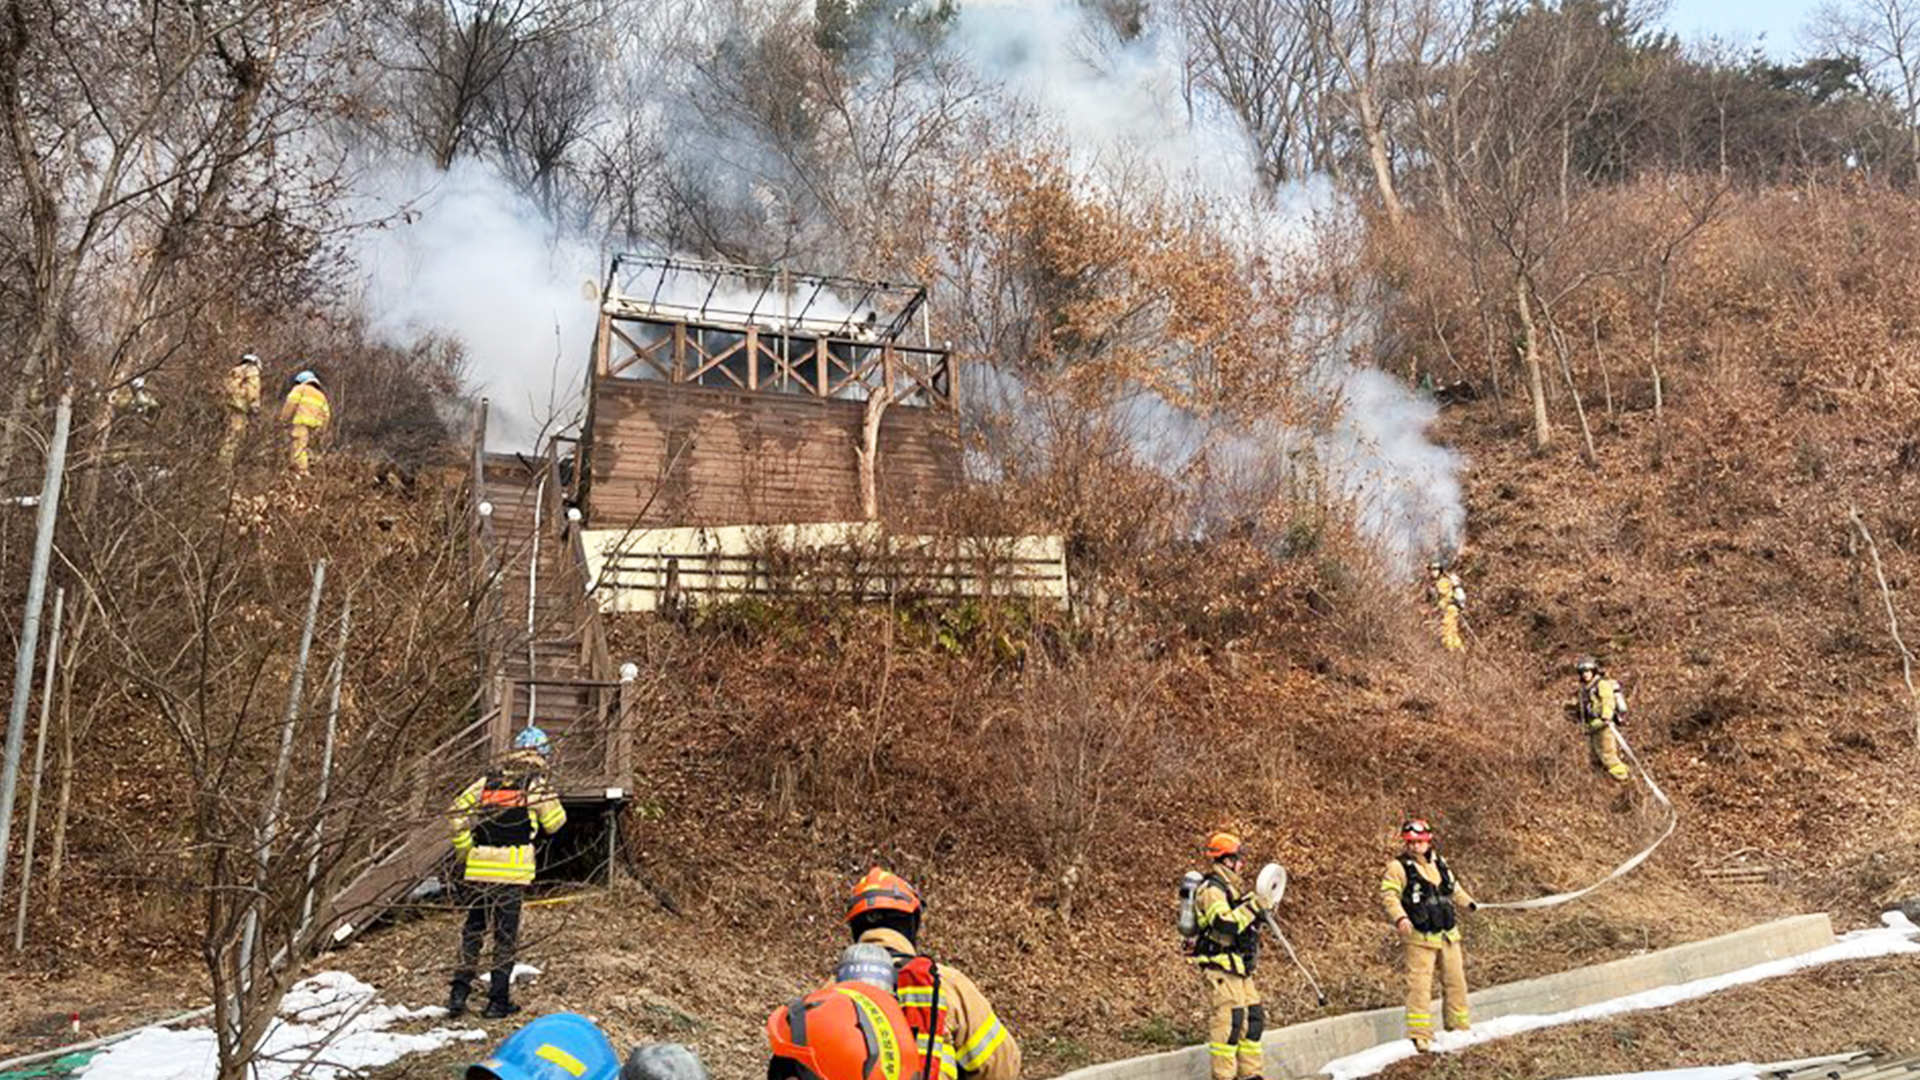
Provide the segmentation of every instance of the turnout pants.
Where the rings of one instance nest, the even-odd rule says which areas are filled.
[[[1261,1075],[1263,1066],[1260,1040],[1265,1028],[1265,1013],[1252,977],[1235,975],[1216,968],[1205,968],[1210,1008],[1208,1043],[1212,1080],[1244,1080]]]
[[[1597,727],[1589,727],[1588,734],[1590,757],[1595,764],[1606,771],[1616,781],[1626,783],[1630,777],[1630,770],[1620,756],[1617,734],[1612,724],[1603,723]]]
[[[302,476],[308,475],[310,467],[310,454],[309,445],[313,431],[312,427],[302,424],[291,424],[290,429],[290,466],[293,472]]]
[[[1441,634],[1443,645],[1449,651],[1464,651],[1465,643],[1461,632],[1460,613],[1459,608],[1452,604],[1442,604],[1441,609]]]
[[[1406,1025],[1408,1037],[1424,1049],[1430,1042],[1433,1031],[1433,1005],[1432,982],[1436,964],[1441,968],[1446,1030],[1466,1030],[1471,1026],[1462,947],[1457,940],[1406,942]]]
[[[475,976],[483,939],[490,924],[492,929],[492,967],[491,996],[505,999],[515,958],[525,887],[511,884],[467,882],[462,885],[466,914],[460,940],[460,957],[453,981],[459,985],[470,985]]]

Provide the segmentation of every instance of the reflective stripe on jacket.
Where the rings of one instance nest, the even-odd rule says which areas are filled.
[[[281,419],[295,425],[313,428],[327,427],[331,419],[330,404],[326,395],[318,386],[311,383],[296,385],[288,394],[281,410]]]
[[[1408,885],[1407,873],[1397,857],[1388,863],[1379,886],[1383,908],[1396,929],[1401,918],[1409,916],[1401,899]],[[1452,929],[1438,933],[1414,932],[1410,943],[1428,947],[1439,947],[1444,941],[1460,941],[1460,931],[1457,925]],[[1411,856],[1420,877],[1436,888],[1441,882],[1441,873],[1432,860]],[[1452,896],[1456,909],[1473,907],[1475,901],[1456,875],[1452,877]]]
[[[500,845],[477,843],[474,833],[478,818],[488,813],[488,776],[476,780],[456,797],[452,808],[453,848],[464,855],[464,880],[529,886],[534,881],[536,866],[533,836],[541,831],[551,835],[564,826],[566,819],[564,808],[543,777],[534,774],[522,781],[520,805],[524,809],[529,827],[526,842]]]
[[[1194,902],[1199,931],[1193,963],[1205,967],[1216,967],[1233,974],[1245,976],[1252,972],[1257,956],[1259,940],[1257,926],[1260,915],[1254,894],[1247,890],[1237,874],[1216,863],[1196,891]]]
[[[990,1002],[969,977],[949,964],[938,964],[940,1009],[944,1019],[944,1051],[941,1055],[941,1073],[946,1076],[949,1058],[962,1080],[1019,1080],[1022,1054],[1014,1036],[998,1018]],[[860,935],[859,942],[883,946],[896,958],[896,966],[918,955],[912,943],[900,933],[877,927]],[[928,1004],[932,990],[903,986],[896,992],[903,1006]],[[907,998],[917,992],[927,995],[912,1001]]]

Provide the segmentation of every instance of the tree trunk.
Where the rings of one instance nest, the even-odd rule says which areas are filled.
[[[1360,86],[1356,93],[1362,125],[1376,184],[1390,223],[1395,230],[1400,229],[1404,221],[1404,209],[1397,195],[1392,174],[1391,156],[1378,107],[1373,98],[1370,84]]]
[[[880,430],[884,413],[892,401],[891,376],[890,366],[883,365],[883,386],[870,393],[863,412],[862,431],[862,445],[858,451],[859,481],[861,490],[863,520],[875,521],[879,520],[878,463]]]
[[[1523,359],[1528,379],[1529,394],[1533,410],[1535,443],[1536,450],[1545,450],[1552,442],[1552,431],[1547,412],[1544,383],[1538,349],[1538,332],[1531,308],[1528,285],[1525,273],[1515,275],[1514,291],[1518,314],[1523,330]]]

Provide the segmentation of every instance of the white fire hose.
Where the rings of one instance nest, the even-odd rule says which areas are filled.
[[[1647,846],[1600,879],[1580,889],[1527,900],[1510,902],[1480,902],[1479,909],[1525,910],[1556,906],[1584,896],[1634,870],[1648,859],[1653,853],[1677,828],[1677,813],[1670,800],[1637,757],[1616,726],[1614,732],[1621,750],[1647,784],[1655,799],[1667,809],[1669,819],[1663,832]]]
[[[1283,898],[1287,882],[1287,874],[1283,866],[1275,863],[1270,863],[1263,867],[1257,877],[1255,890],[1267,906],[1264,916],[1267,927],[1285,949],[1291,961],[1299,969],[1314,991],[1319,1005],[1325,1007],[1329,1001],[1314,975],[1301,960],[1279,926],[1272,912]]]

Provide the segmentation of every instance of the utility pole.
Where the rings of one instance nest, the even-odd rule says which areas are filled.
[[[49,449],[39,504],[27,599],[16,660],[5,746],[4,770],[0,770],[0,898],[4,897],[13,813],[24,742],[26,715],[31,692],[33,664],[37,645],[71,425],[72,390],[64,387],[56,407],[53,436]]]

